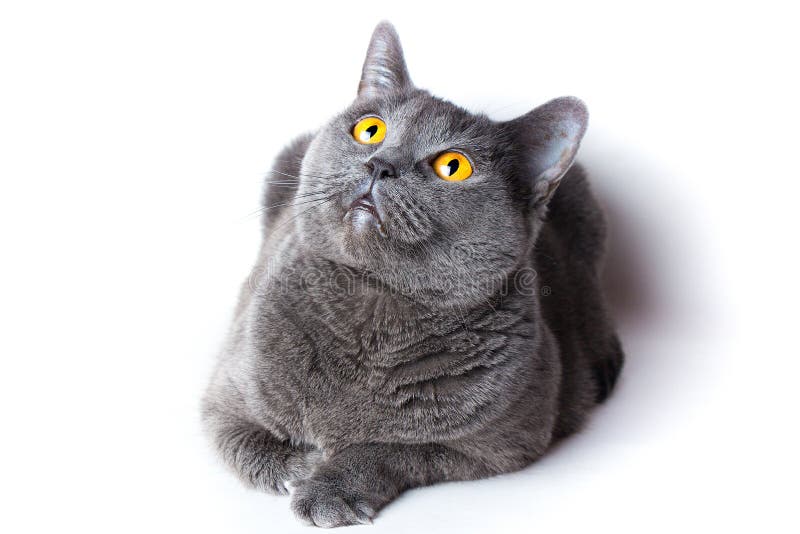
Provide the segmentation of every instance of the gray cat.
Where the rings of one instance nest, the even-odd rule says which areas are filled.
[[[542,455],[553,442],[579,429],[592,407],[605,399],[613,387],[624,359],[599,287],[598,268],[604,248],[605,222],[580,167],[571,166],[587,124],[587,109],[577,98],[557,98],[512,121],[498,122],[468,112],[411,85],[396,31],[384,22],[373,32],[355,102],[315,133],[296,140],[279,156],[266,187],[263,242],[259,259],[242,291],[233,326],[203,402],[203,423],[225,462],[250,486],[282,495],[293,485],[291,507],[302,522],[327,527],[366,523],[404,490],[441,481],[476,479],[521,469]]]

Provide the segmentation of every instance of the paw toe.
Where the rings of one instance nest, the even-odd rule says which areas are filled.
[[[326,528],[360,524],[370,524],[375,514],[374,509],[363,500],[350,498],[333,491],[320,488],[311,488],[302,485],[295,494],[292,501],[292,508],[298,519],[306,524]]]
[[[375,515],[374,509],[365,502],[359,500],[353,507],[356,515],[360,523],[365,524],[372,524],[372,519]]]

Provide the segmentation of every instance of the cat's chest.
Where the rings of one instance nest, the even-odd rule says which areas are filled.
[[[398,306],[395,302],[379,298],[358,304],[337,302],[317,303],[294,318],[302,325],[303,335],[296,337],[288,353],[270,356],[267,390],[284,389],[291,383],[290,402],[283,405],[283,420],[292,421],[304,439],[326,446],[370,440],[416,442],[455,437],[469,433],[474,425],[502,409],[506,401],[503,385],[522,373],[520,365],[527,341],[526,328],[522,319],[488,311],[476,317],[442,314],[430,315]]]

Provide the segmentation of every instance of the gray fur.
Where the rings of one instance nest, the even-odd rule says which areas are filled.
[[[520,469],[539,458],[556,439],[578,430],[592,407],[610,392],[622,363],[622,353],[600,293],[597,271],[603,253],[604,220],[580,167],[570,166],[586,126],[586,109],[576,98],[557,99],[511,122],[497,122],[468,112],[411,85],[394,28],[383,22],[374,32],[356,102],[315,133],[295,141],[279,157],[267,185],[261,257],[244,286],[231,331],[203,403],[204,424],[226,463],[249,485],[281,495],[293,484],[292,509],[302,521],[324,527],[364,523],[404,490],[441,481],[474,479]],[[459,149],[471,159],[475,173],[464,182],[447,182],[435,177],[429,161],[448,149]],[[388,125],[386,138],[379,145],[360,145],[350,136],[354,124],[365,115],[379,115]],[[382,220],[349,206],[368,191]],[[375,174],[377,164],[390,163],[395,175]]]

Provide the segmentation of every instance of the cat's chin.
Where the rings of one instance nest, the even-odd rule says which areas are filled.
[[[358,204],[354,204],[345,214],[342,220],[352,238],[357,240],[374,238],[376,236],[383,238],[387,237],[386,228],[379,214],[374,206]]]

